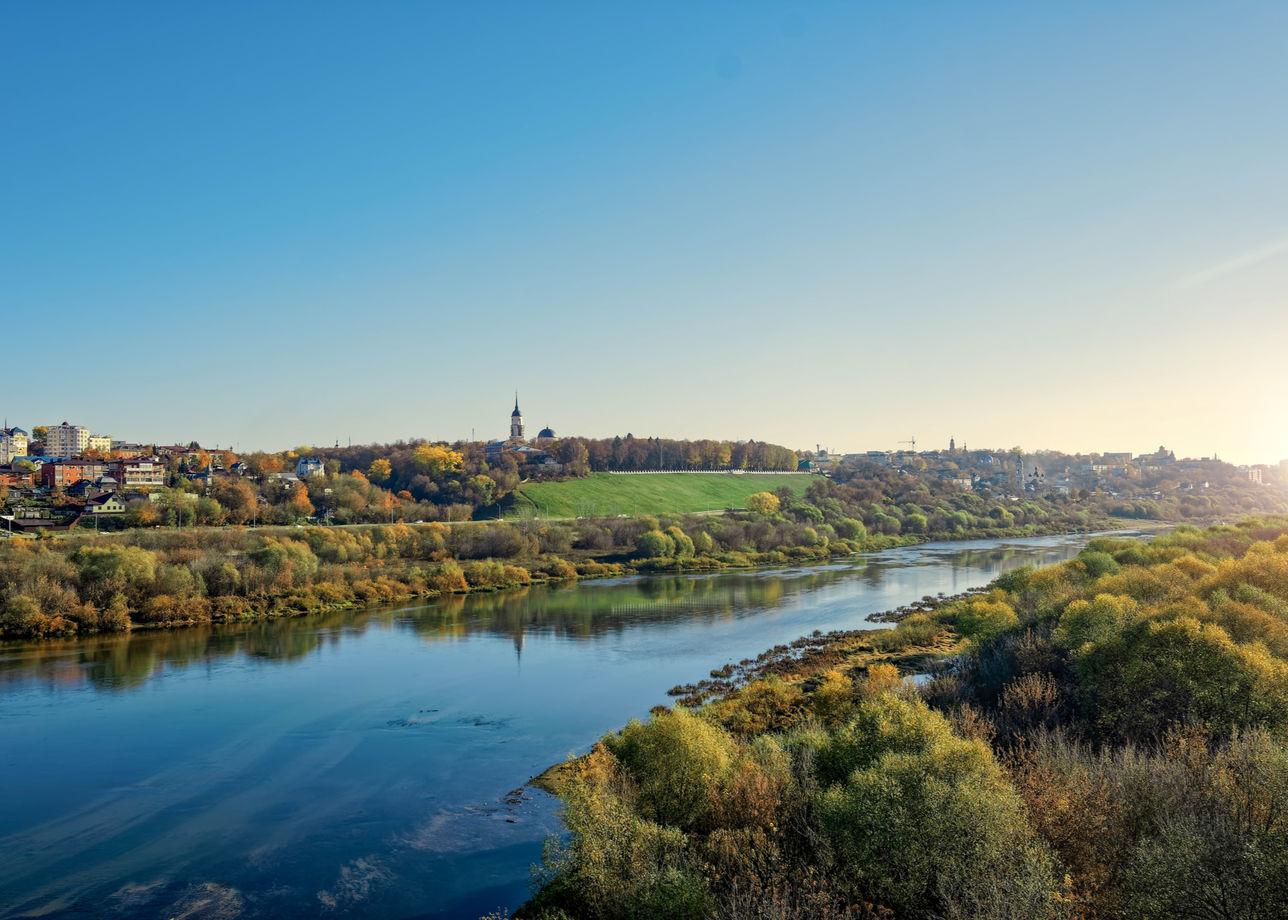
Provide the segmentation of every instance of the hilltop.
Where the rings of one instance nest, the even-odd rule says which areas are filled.
[[[638,474],[593,473],[583,478],[558,481],[534,481],[523,483],[500,503],[481,510],[479,518],[500,516],[509,519],[537,516],[558,518],[571,517],[704,512],[746,507],[746,497],[758,492],[772,492],[784,487],[801,496],[815,477],[805,474],[711,472]]]

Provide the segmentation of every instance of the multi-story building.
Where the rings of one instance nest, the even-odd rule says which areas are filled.
[[[105,455],[111,451],[113,442],[111,436],[91,434],[88,438],[87,447],[88,449],[100,452]]]
[[[40,469],[41,483],[48,488],[63,489],[82,479],[92,480],[104,475],[108,472],[107,464],[100,461],[79,459],[69,460],[65,459],[43,463]]]
[[[89,446],[90,431],[86,426],[70,425],[65,421],[60,425],[48,427],[45,442],[44,454],[49,456],[76,457],[82,456]]]
[[[108,467],[109,473],[123,489],[153,489],[166,487],[167,473],[164,464],[155,458],[136,458],[134,459],[122,459],[111,462]]]
[[[28,448],[28,434],[20,428],[0,428],[0,464],[11,464],[16,457],[26,456]]]

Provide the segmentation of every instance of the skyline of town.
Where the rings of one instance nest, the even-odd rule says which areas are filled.
[[[455,438],[436,437],[431,434],[382,441],[356,442],[349,438],[333,438],[273,447],[242,446],[235,442],[225,443],[206,441],[200,437],[156,438],[141,437],[116,438],[109,434],[91,433],[90,426],[64,421],[50,425],[33,425],[29,428],[9,423],[5,416],[4,425],[0,427],[0,463],[8,463],[8,454],[4,446],[4,431],[19,429],[30,438],[32,428],[51,428],[71,424],[72,428],[84,429],[85,447],[89,447],[91,439],[98,439],[94,450],[109,451],[114,445],[185,445],[196,442],[207,450],[232,451],[242,455],[252,452],[268,452],[274,454],[300,447],[320,448],[350,446],[360,443],[371,445],[386,445],[390,443],[424,441],[434,443],[484,443],[505,441],[506,437],[515,437],[512,424],[508,436]],[[816,440],[813,445],[782,445],[798,452],[821,450],[826,454],[852,457],[877,451],[931,454],[952,450],[959,440],[950,433],[944,445],[922,439],[904,438],[893,446],[858,446],[838,448]],[[1120,446],[1109,448],[1072,448],[1054,445],[1031,446],[1004,442],[991,445],[979,445],[976,450],[1005,451],[1018,446],[1027,454],[1042,452],[1057,452],[1074,456],[1126,455],[1132,457],[1149,455],[1154,450],[1122,451]],[[1182,450],[1176,454],[1186,460],[1222,460],[1237,466],[1268,466],[1288,462],[1288,456],[1275,459],[1247,460],[1222,456],[1220,450],[1191,455]],[[606,437],[671,438],[670,434],[660,433],[636,434],[628,430],[597,436],[575,432],[565,432],[565,437],[589,438]],[[771,438],[713,438],[717,441],[766,441],[779,444]],[[80,453],[55,449],[47,454],[76,456]],[[555,437],[551,425],[542,425],[542,434],[549,431]],[[970,443],[962,439],[961,448],[965,451]],[[524,422],[520,419],[520,440]]]
[[[355,446],[351,440],[318,441],[270,449],[204,442],[199,437],[166,439],[116,438],[109,434],[93,433],[90,427],[65,421],[44,427],[59,436],[45,452],[45,456],[79,456],[86,448],[103,454],[125,446],[136,448],[148,445],[180,445],[197,444],[208,450],[241,453],[283,453],[302,447],[321,449]],[[959,446],[955,436],[949,435],[947,443],[941,445],[911,438],[900,441],[893,447],[863,447],[839,450],[818,440],[814,445],[782,445],[802,455],[817,453],[852,458],[881,453],[937,455],[969,450],[969,443],[963,439]],[[454,443],[474,443],[492,447],[509,441],[538,443],[557,440],[559,436],[551,426],[545,425],[531,439],[525,436],[526,423],[516,394],[513,412],[508,418],[507,435],[449,439],[427,435],[401,439],[405,442]],[[974,450],[988,452],[1003,452],[1019,447],[1025,454],[1049,452],[1077,456],[1138,459],[1169,450],[1160,444],[1156,451],[1108,449],[1068,449],[1058,446],[1032,446],[1006,443],[978,445]],[[1224,461],[1241,468],[1288,464],[1288,458],[1245,461],[1223,457],[1216,451],[1205,454],[1179,454],[1182,460]],[[25,446],[32,430],[8,424],[8,418],[0,429],[0,465],[25,454],[13,449],[10,432],[21,432]],[[635,434],[629,431],[600,437],[670,438],[664,434]],[[576,438],[595,438],[570,430],[563,437]],[[735,442],[764,441],[769,439],[741,438]],[[398,443],[394,441],[372,441],[371,445]]]

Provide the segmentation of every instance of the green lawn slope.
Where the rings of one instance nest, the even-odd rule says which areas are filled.
[[[564,517],[702,512],[744,507],[749,494],[786,487],[798,494],[803,493],[811,480],[810,475],[796,475],[708,473],[703,474],[669,473],[633,475],[595,473],[585,478],[524,484],[504,502],[501,511],[502,517],[511,518],[539,515],[543,517]]]

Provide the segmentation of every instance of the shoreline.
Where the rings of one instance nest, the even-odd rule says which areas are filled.
[[[343,611],[357,612],[416,602],[429,603],[445,597],[508,592],[543,585],[568,585],[610,578],[713,574],[828,565],[873,555],[893,549],[937,543],[959,543],[975,541],[999,541],[1083,534],[1090,536],[1145,527],[1128,526],[1111,530],[1098,526],[1090,530],[1049,528],[1027,533],[971,534],[952,537],[944,535],[927,536],[902,535],[880,538],[885,545],[852,553],[825,556],[803,555],[799,558],[762,558],[766,556],[786,556],[781,553],[765,553],[744,563],[726,562],[709,556],[691,560],[671,560],[668,565],[659,560],[607,563],[592,559],[584,560],[579,565],[612,566],[612,570],[580,572],[570,576],[560,577],[525,569],[531,579],[527,582],[498,585],[477,585],[450,591],[430,590],[418,593],[397,595],[370,603],[338,602],[307,609],[285,609],[214,613],[208,618],[177,619],[158,622],[130,622],[126,628],[85,630],[41,636],[0,636],[0,647],[25,643],[125,635],[138,631],[178,630],[207,625],[233,625]],[[523,568],[522,560],[504,564],[499,560],[481,560]],[[1174,526],[1165,522],[1155,522],[1158,528]]]

